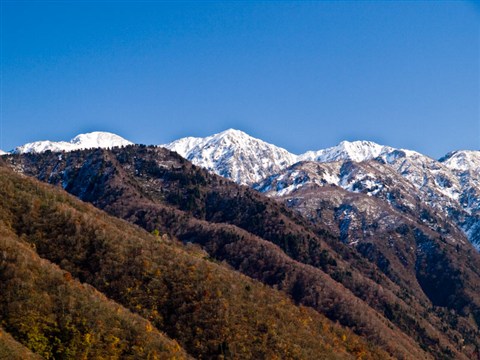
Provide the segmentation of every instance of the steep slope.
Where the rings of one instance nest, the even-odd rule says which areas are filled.
[[[453,288],[447,291],[447,277],[435,291],[432,285],[436,282],[424,280],[425,274],[418,273],[418,261],[424,245],[421,239],[424,236],[436,238],[446,245],[445,251],[450,262],[464,271],[459,250],[472,251],[471,247],[464,235],[443,213],[435,213],[417,194],[416,188],[389,166],[376,161],[358,163],[349,162],[324,164],[310,162],[298,163],[279,174],[271,177],[256,187],[261,191],[270,196],[278,198],[313,222],[324,224],[344,242],[355,247],[366,256],[375,260],[380,268],[393,280],[405,287],[421,287],[433,303],[456,307],[455,302],[464,297],[464,294],[456,293],[453,278],[449,281]],[[466,298],[475,298],[477,281],[458,290],[471,293]],[[473,278],[479,278],[473,265]]]
[[[151,235],[123,221],[114,218],[61,192],[0,167],[0,212],[4,231],[7,236],[2,236],[0,254],[9,254],[0,261],[1,275],[0,309],[16,307],[32,309],[27,313],[4,311],[0,314],[6,327],[19,341],[30,343],[15,331],[24,331],[25,327],[18,324],[28,323],[35,329],[35,319],[41,320],[46,310],[61,318],[60,309],[75,309],[76,299],[86,293],[80,304],[86,308],[72,317],[96,313],[95,321],[107,330],[117,323],[112,319],[104,319],[101,311],[96,308],[98,293],[89,287],[78,283],[74,278],[89,284],[144,318],[135,321],[142,330],[141,335],[159,342],[163,339],[156,330],[161,329],[177,340],[196,358],[215,358],[252,359],[265,358],[310,359],[319,356],[326,359],[383,359],[388,355],[370,346],[349,331],[336,325],[310,309],[296,306],[282,293],[266,287],[223,266],[213,263],[203,251],[191,246],[185,248],[169,236]],[[117,328],[110,332],[114,350],[130,351],[114,337],[119,337]],[[30,286],[21,288],[31,295],[16,299],[18,293],[6,291],[18,289],[22,280]],[[91,335],[110,349],[110,337],[102,338],[100,328]],[[183,353],[178,346],[171,348],[165,346],[165,350],[176,351],[176,358],[182,358]],[[148,347],[137,340],[138,351],[147,351]],[[62,270],[39,258],[37,254],[59,265]],[[49,288],[62,290],[46,294]],[[127,354],[116,357],[126,358],[136,356]],[[117,304],[110,304],[115,309],[121,309]],[[118,318],[123,311],[115,310]],[[101,357],[92,352],[90,357]],[[14,314],[22,320],[15,321]],[[18,303],[22,298],[27,304]],[[50,327],[56,322],[47,322]],[[149,358],[141,355],[136,358]]]
[[[478,335],[478,326],[473,319],[478,309],[478,299],[471,292],[479,275],[473,270],[478,264],[478,254],[469,254],[468,242],[461,247],[462,256],[452,263],[449,258],[440,262],[422,254],[408,255],[418,260],[419,275],[395,278],[367,251],[359,251],[341,241],[325,224],[311,225],[283,207],[268,200],[253,191],[211,175],[163,149],[137,146],[109,151],[100,150],[69,153],[60,159],[54,154],[13,156],[6,159],[16,170],[62,186],[68,191],[97,206],[146,228],[150,231],[157,230],[179,236],[183,241],[199,243],[215,258],[229,263],[246,274],[288,292],[296,301],[310,306],[376,341],[398,357],[425,358],[415,341],[435,357],[464,358],[474,353]],[[453,302],[434,310],[430,292],[441,288],[441,281],[434,282],[433,290],[421,286],[432,279],[431,270],[437,266],[458,275],[459,261],[465,261],[467,268],[465,294],[455,287],[447,289],[447,297],[463,299],[467,302],[456,309]],[[409,238],[418,231],[417,239],[426,246],[441,254],[448,244],[443,244],[439,235],[428,228],[409,223]],[[411,281],[413,286],[405,287],[405,281]],[[391,262],[397,267],[399,260]],[[390,273],[402,273],[396,269]]]
[[[29,216],[28,211],[24,213],[21,220],[16,218],[15,212],[27,202],[31,212],[39,211],[41,207],[54,206],[55,191],[49,195],[48,202],[33,195],[40,187],[31,182],[18,179],[18,176],[2,167],[0,171],[0,205],[0,322],[3,328],[20,343],[43,358],[98,358],[102,357],[117,358],[188,358],[185,352],[173,341],[153,327],[150,322],[135,315],[109,300],[89,286],[83,285],[73,279],[70,273],[62,270],[48,261],[41,259],[35,251],[34,237],[44,236],[51,241],[53,232],[34,235],[16,232],[14,227],[21,227],[25,232],[29,227],[46,220]],[[11,344],[8,337],[4,341]],[[29,225],[21,226],[22,221]],[[26,352],[23,358],[29,358]],[[13,358],[14,353],[7,358]]]
[[[2,227],[2,240],[0,247],[2,254],[0,280],[0,319],[6,330],[29,349],[46,359],[59,358],[98,358],[102,357],[121,358],[155,358],[172,359],[176,357],[186,359],[187,355],[178,345],[156,329],[146,320],[134,315],[119,305],[107,300],[103,295],[71,278],[70,274],[39,258],[24,239],[20,239]]]
[[[13,153],[23,154],[24,153],[39,153],[47,151],[59,152],[62,151],[70,151],[94,148],[108,148],[125,146],[133,144],[131,142],[115,134],[106,132],[90,132],[92,133],[80,134],[75,137],[68,142],[63,141],[57,142],[47,141],[40,141],[29,143],[16,147],[13,151]]]
[[[429,206],[433,211],[448,217],[464,232],[472,243],[479,249],[480,245],[480,213],[479,209],[480,195],[480,175],[474,162],[463,162],[459,159],[467,152],[448,155],[439,162],[417,152],[396,150],[379,157],[378,161],[382,161],[415,186],[415,191],[425,204]],[[469,171],[464,170],[467,163],[471,167]],[[460,163],[464,163],[462,169],[458,168]],[[467,153],[475,154],[475,152]]]
[[[457,227],[449,213],[455,204],[450,196],[458,185],[445,168],[433,160],[415,153],[407,154],[396,151],[387,155],[385,160],[380,159],[359,163],[351,162],[321,163],[305,162],[296,164],[256,185],[258,190],[281,201],[314,223],[326,226],[329,231],[338,235],[341,241],[355,247],[362,255],[375,262],[388,277],[405,288],[421,290],[436,307],[452,310],[467,317],[471,314],[476,320],[470,336],[477,332],[480,318],[478,289],[480,285],[480,278],[478,253],[472,249],[466,237]],[[448,191],[438,190],[445,183]],[[405,159],[410,155],[414,160]],[[448,175],[453,180],[446,181]]]
[[[196,138],[190,137],[181,139],[161,146],[176,152],[193,163],[217,174],[227,178],[231,179],[240,184],[251,184],[296,162],[296,156],[283,149],[254,138],[238,130],[230,129],[223,132],[204,138]]]
[[[472,242],[480,251],[480,151],[456,151],[448,154],[439,161],[445,166],[453,172],[457,179],[460,189],[458,200],[465,212],[463,213],[452,213],[452,217],[455,218]]]

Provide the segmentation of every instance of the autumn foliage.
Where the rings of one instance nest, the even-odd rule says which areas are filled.
[[[180,358],[285,359],[342,358],[383,359],[387,355],[344,328],[333,323],[312,309],[297,306],[285,295],[232,270],[227,266],[213,262],[205,252],[196,246],[185,246],[173,238],[160,233],[150,234],[121,220],[116,219],[59,191],[0,167],[0,325],[8,334],[8,344],[0,339],[1,350],[12,344],[27,354],[35,353],[45,358],[84,359],[97,358]]]

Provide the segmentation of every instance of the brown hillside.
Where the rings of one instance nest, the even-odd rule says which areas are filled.
[[[151,321],[153,331],[161,330],[181,343],[188,352],[198,358],[252,358],[313,359],[385,358],[386,354],[373,348],[349,331],[334,324],[313,310],[296,306],[284,295],[220,265],[208,261],[208,256],[198,249],[187,250],[171,238],[151,235],[120,220],[115,219],[52,188],[14,174],[5,168],[0,168],[0,183],[1,218],[6,228],[34,248],[39,255],[59,265],[64,271],[57,270],[63,280],[66,274],[92,285],[110,298]],[[31,306],[39,306],[40,300],[33,298]],[[13,298],[7,298],[4,303],[9,307]],[[23,339],[7,328],[18,341]],[[9,313],[4,313],[5,321],[10,321]],[[41,284],[33,283],[32,288],[41,288]],[[45,280],[47,289],[52,280]],[[12,260],[12,266],[17,267],[17,261]]]

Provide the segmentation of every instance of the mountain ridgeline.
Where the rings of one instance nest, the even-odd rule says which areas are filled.
[[[286,294],[296,303],[341,324],[397,359],[471,359],[479,356],[480,338],[480,255],[467,238],[461,227],[466,215],[463,207],[455,217],[434,206],[435,193],[427,202],[411,178],[399,173],[402,165],[394,162],[403,156],[388,148],[368,150],[376,157],[365,162],[354,162],[350,158],[331,163],[303,162],[287,165],[254,186],[270,197],[203,170],[176,154],[162,148],[136,145],[122,148],[85,150],[65,153],[18,154],[3,157],[5,164],[16,171],[60,187],[110,214],[170,239],[178,239],[189,247],[194,247],[204,262],[236,270]],[[109,251],[108,247],[99,254],[91,250],[99,259],[92,262],[92,254],[78,255],[62,251],[57,255],[46,242],[40,255],[62,266],[82,282],[88,282],[129,309],[152,321],[154,325],[179,342],[191,356],[212,358],[221,354],[235,358],[239,348],[221,342],[195,351],[195,345],[180,337],[163,315],[156,323],[147,310],[135,310],[139,300],[122,300],[123,293],[114,286],[98,283],[94,274],[104,271],[96,265]],[[432,172],[433,179],[452,191],[465,183],[441,180],[445,166]],[[123,255],[120,259],[136,261],[143,258],[137,254],[158,253],[136,242],[135,256]],[[132,292],[142,298],[145,288],[141,285]],[[120,272],[122,260],[117,260],[118,265],[107,267]],[[453,203],[445,189],[442,199]],[[213,298],[211,308],[222,308]],[[230,322],[227,315],[218,323]],[[163,294],[159,289],[153,299]],[[87,269],[77,266],[79,260]],[[215,324],[203,324],[205,329]],[[117,230],[116,237],[123,238]]]

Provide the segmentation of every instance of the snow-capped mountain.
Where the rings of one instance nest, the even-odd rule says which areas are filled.
[[[326,163],[312,162],[299,162],[257,184],[253,187],[268,196],[281,201],[315,223],[324,225],[332,232],[340,236],[340,240],[351,245],[356,245],[364,241],[369,242],[373,239],[388,237],[393,242],[395,238],[402,244],[403,233],[391,230],[414,223],[425,231],[438,233],[450,244],[465,243],[466,237],[447,214],[441,211],[433,211],[414,185],[388,165],[382,162],[372,160],[361,162],[350,161]]]
[[[0,149],[0,156],[8,154],[8,153]]]
[[[95,148],[110,148],[131,145],[133,143],[115,134],[107,132],[90,132],[92,133],[80,134],[75,137],[68,142],[62,141],[58,142],[48,141],[39,141],[26,144],[15,148],[12,152],[17,154],[28,153],[39,153],[47,151],[58,152],[66,151],[67,152],[77,150]]]
[[[284,198],[304,187],[334,185],[350,192],[359,192],[380,198],[397,207],[414,211],[413,206],[419,198],[422,203],[451,218],[465,233],[476,246],[480,248],[480,151],[459,151],[450,153],[439,161],[414,151],[389,147],[366,141],[342,142],[336,146],[316,151],[311,151],[298,155],[251,137],[243,132],[233,129],[205,138],[184,138],[163,146],[178,153],[195,164],[241,184],[249,185],[273,197]],[[410,187],[402,190],[403,200],[396,198],[400,180],[399,176],[407,181]],[[352,164],[369,161],[370,165],[358,166]],[[413,195],[417,196],[417,200],[405,200]],[[307,164],[310,160],[320,165],[315,166]],[[308,162],[301,165],[297,163]]]
[[[207,169],[217,174],[233,180],[240,184],[245,184],[249,185],[259,181],[269,175],[276,173],[297,161],[297,156],[281,148],[267,143],[261,140],[254,138],[239,130],[230,129],[205,138],[186,137],[162,146],[176,152],[196,165]]]
[[[240,184],[251,185],[299,161],[331,162],[344,160],[361,161],[368,160],[395,149],[368,141],[356,141],[352,142],[344,141],[333,147],[316,151],[309,151],[300,155],[293,154],[284,149],[252,137],[239,130],[230,129],[223,132],[205,138],[195,137],[186,137],[164,145],[160,145],[178,153],[195,164],[224,177],[231,179]]]
[[[299,156],[297,160],[302,161],[332,162],[336,161],[349,160],[359,162],[372,159],[382,154],[394,150],[390,147],[381,145],[368,141],[355,141],[351,142],[343,141],[336,146],[316,151],[309,151]]]
[[[443,211],[452,211],[456,209],[462,213],[473,214],[480,213],[480,151],[459,151],[448,154],[439,161],[414,151],[389,147],[366,141],[342,142],[336,146],[316,151],[309,151],[300,155],[295,155],[283,149],[251,137],[243,132],[231,129],[206,138],[187,137],[163,146],[178,153],[195,164],[242,184],[253,185],[261,191],[266,192],[267,183],[274,180],[280,196],[297,189],[311,180],[302,172],[296,172],[296,166],[288,169],[288,177],[299,177],[286,183],[281,180],[287,175],[281,171],[300,161],[313,161],[319,163],[333,163],[323,168],[320,181],[324,184],[338,185],[348,191],[355,191],[373,188],[371,194],[375,196],[384,179],[360,171],[347,177],[340,174],[341,169],[345,169],[344,164],[349,161],[360,162],[376,160],[386,165],[414,186],[414,191],[421,195],[427,204]],[[463,214],[459,222],[464,224]],[[462,225],[466,232],[470,231]]]
[[[399,156],[384,157],[387,163],[414,185],[425,203],[437,210],[448,214],[467,235],[470,240],[480,249],[480,151],[456,151],[448,154],[438,161],[421,154],[413,152]]]
[[[385,152],[376,158],[362,162],[340,161],[330,163],[314,162],[303,162],[295,164],[277,174],[272,175],[253,187],[271,197],[288,199],[291,201],[302,188],[308,188],[311,197],[313,187],[337,186],[352,193],[360,193],[379,198],[398,210],[418,214],[418,204],[426,205],[446,219],[450,218],[465,233],[472,243],[480,249],[480,199],[479,152],[459,152],[450,154],[439,161],[413,151],[395,149],[389,152]],[[435,230],[438,225],[430,224]]]

